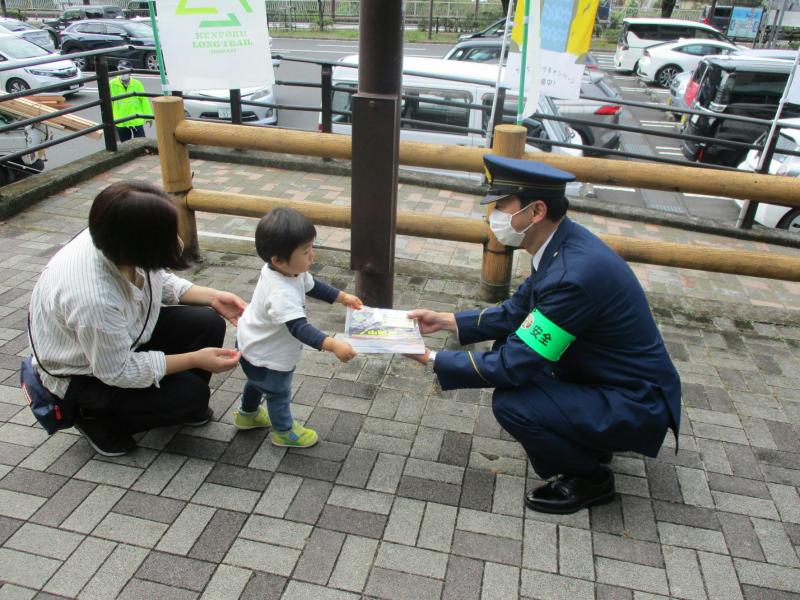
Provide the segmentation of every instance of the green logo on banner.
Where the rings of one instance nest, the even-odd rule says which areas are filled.
[[[197,7],[188,7],[189,0],[180,0],[176,11],[176,15],[214,15],[218,14],[217,8],[213,6]],[[240,26],[241,23],[235,13],[227,13],[227,19],[215,20],[202,20],[199,25],[201,28],[212,27],[233,27]],[[253,12],[247,0],[239,0],[246,14]]]
[[[515,333],[525,344],[545,359],[556,362],[576,338],[548,319],[545,315],[534,309]]]

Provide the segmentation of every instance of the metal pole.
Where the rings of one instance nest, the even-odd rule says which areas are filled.
[[[107,60],[105,56],[100,55],[96,57],[95,72],[98,78],[98,91],[100,102],[101,116],[101,120],[103,124],[103,131],[106,150],[110,152],[117,152],[117,145],[116,128],[114,124],[114,120],[109,80]]]
[[[163,55],[160,42],[155,14],[156,12],[154,0],[148,0],[148,6],[150,21],[154,36],[154,41],[156,48],[156,55],[159,67],[159,72],[162,90],[162,94],[166,96],[169,95],[169,85],[166,77],[166,73],[163,59]]]
[[[332,66],[329,64],[324,64],[321,68],[321,131],[324,133],[331,133],[332,129]]]
[[[397,201],[397,173],[399,158],[400,99],[402,75],[402,0],[362,0],[360,7],[359,74],[359,92],[353,96],[352,157],[352,195],[351,268],[356,271],[356,292],[367,305],[379,307],[391,307],[393,303],[393,286]]]
[[[489,122],[495,124],[495,117],[499,99],[498,91],[500,87],[500,82],[502,71],[502,65],[504,64],[505,52],[508,44],[509,30],[512,18],[514,7],[514,1],[509,2],[501,47],[500,60],[495,85],[495,94],[493,99]],[[487,131],[485,147],[491,149],[494,126],[492,126],[491,130]],[[500,123],[502,123],[503,104],[501,102],[501,118]],[[522,92],[520,92],[519,96],[522,96]],[[505,91],[502,96],[505,97]]]
[[[241,93],[241,89],[233,89],[229,91],[230,95],[231,117],[231,122],[234,124],[242,124],[242,114]]]
[[[429,8],[428,31],[428,39],[431,40],[432,38],[433,22],[433,18],[434,0],[430,0]],[[438,28],[437,31],[438,34]]]

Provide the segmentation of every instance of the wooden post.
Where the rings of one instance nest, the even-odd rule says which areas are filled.
[[[161,165],[163,186],[165,191],[173,194],[178,212],[178,232],[184,244],[186,255],[195,258],[199,255],[199,249],[197,231],[194,211],[187,208],[186,195],[192,187],[192,177],[187,146],[176,139],[175,128],[184,121],[184,107],[182,98],[175,96],[164,96],[153,99],[159,157]]]
[[[482,263],[480,287],[481,299],[490,302],[498,302],[507,299],[509,295],[513,260],[513,251],[498,241],[493,233],[489,232],[489,238],[484,247]],[[514,125],[499,125],[494,128],[493,147],[493,154],[515,158],[521,158],[524,153],[526,131],[525,127]],[[486,212],[486,220],[494,206],[488,204]]]

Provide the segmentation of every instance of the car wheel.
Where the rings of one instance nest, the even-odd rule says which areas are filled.
[[[74,62],[76,67],[82,71],[93,70],[94,66],[93,61],[90,57],[79,57],[70,59]],[[81,50],[73,50],[72,52],[78,52]]]
[[[675,76],[683,70],[675,65],[668,65],[663,67],[656,73],[655,80],[658,85],[664,88],[669,88]]]
[[[7,81],[6,86],[6,91],[9,93],[15,93],[25,91],[30,89],[30,85],[23,80],[19,78],[12,78]]]
[[[778,222],[777,227],[783,229],[796,233],[800,233],[800,209],[794,209],[790,211]]]
[[[155,71],[159,71],[159,66],[156,54],[151,52],[145,55],[144,60],[144,65],[147,70]]]

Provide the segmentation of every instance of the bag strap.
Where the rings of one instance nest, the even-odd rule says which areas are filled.
[[[31,311],[29,307],[27,319],[29,340],[31,345],[32,350],[38,366],[47,374],[53,377],[60,378],[68,378],[72,376],[68,375],[57,375],[52,373],[46,369],[39,358],[33,341],[31,323]],[[141,338],[147,326],[151,314],[153,301],[151,279],[149,271],[145,271],[148,285],[149,298],[148,301],[148,308],[143,327],[139,334],[131,346],[131,350],[133,350]]]

